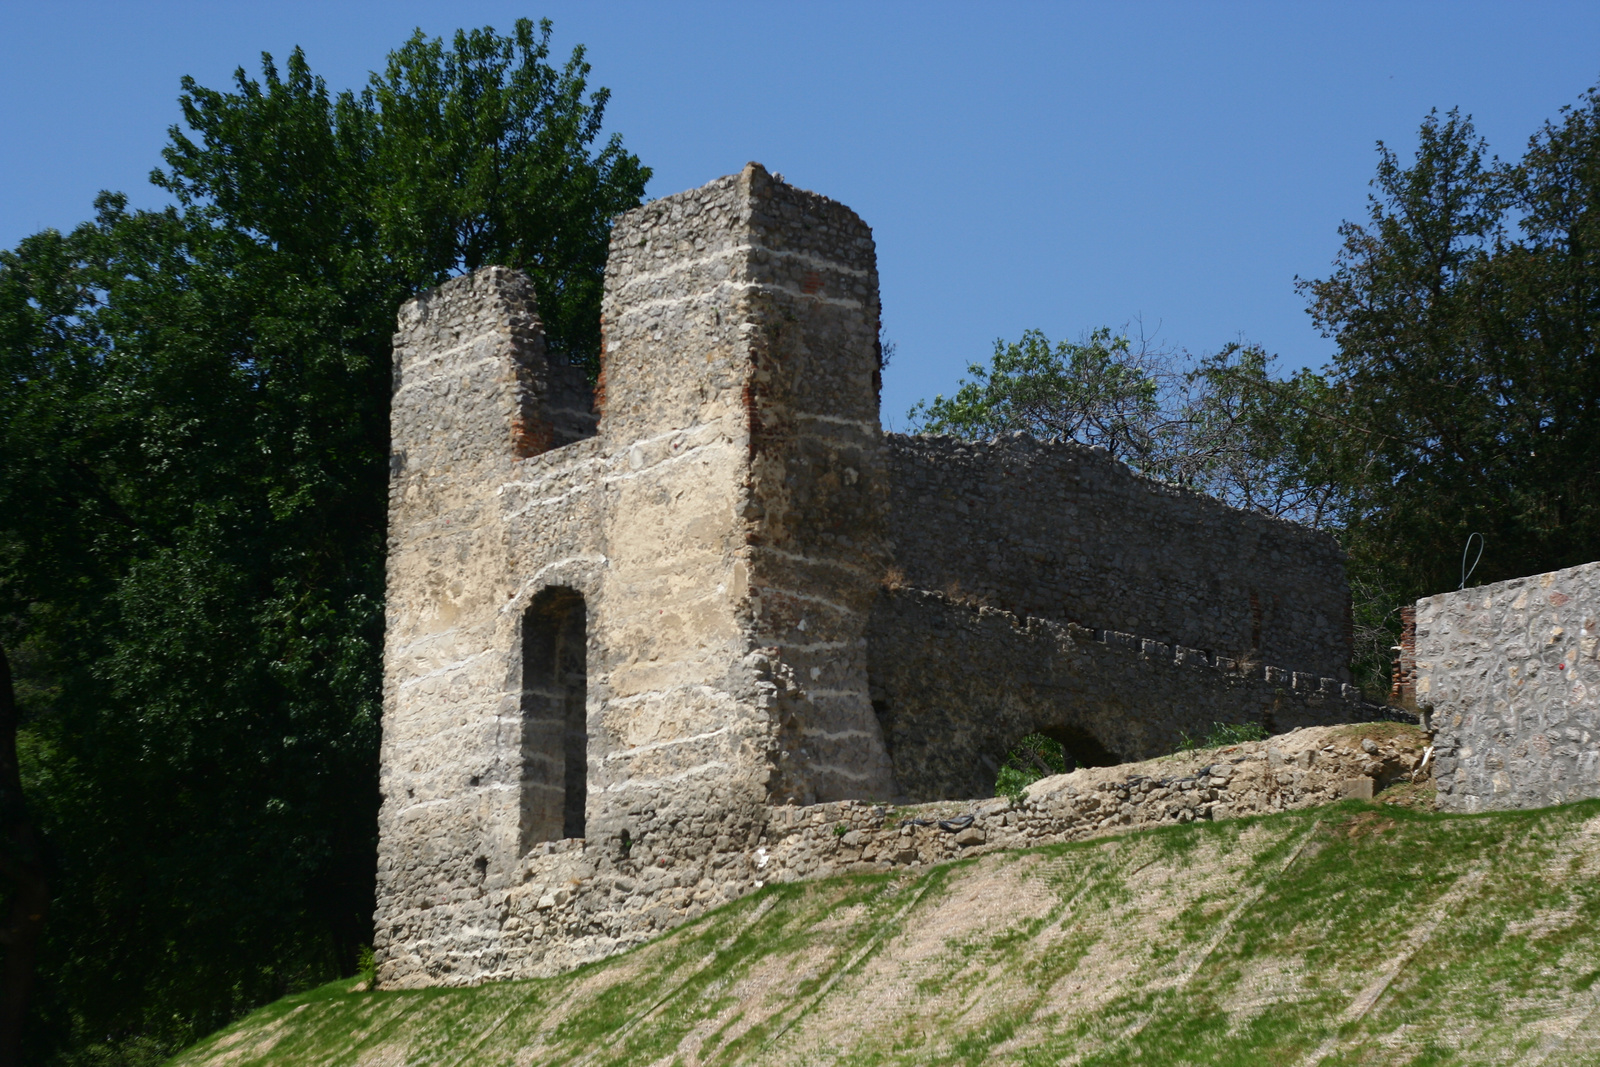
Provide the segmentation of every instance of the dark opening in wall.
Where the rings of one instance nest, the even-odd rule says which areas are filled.
[[[523,684],[521,700],[520,846],[523,853],[541,841],[585,836],[587,722],[586,715],[586,608],[582,594],[567,588],[551,588],[538,593],[525,614],[523,629]]]
[[[1037,732],[1060,743],[1076,767],[1090,767],[1111,766],[1126,762],[1122,757],[1108,749],[1087,731],[1070,725],[1040,727]]]

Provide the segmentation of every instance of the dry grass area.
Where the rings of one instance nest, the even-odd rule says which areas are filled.
[[[1525,813],[1449,817],[1382,801],[1352,802],[1249,819],[1175,826],[902,872],[771,887],[635,951],[557,978],[451,990],[363,993],[338,984],[279,1001],[177,1057],[181,1067],[273,1065],[818,1064],[1263,1064],[1600,1064],[1600,801]]]

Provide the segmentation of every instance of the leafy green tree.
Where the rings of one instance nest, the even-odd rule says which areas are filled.
[[[1326,449],[1339,455],[1347,495],[1346,540],[1357,565],[1403,601],[1460,585],[1462,549],[1472,532],[1485,534],[1486,548],[1474,581],[1494,581],[1586,562],[1600,555],[1600,471],[1591,446],[1600,430],[1600,359],[1595,349],[1600,302],[1600,95],[1592,91],[1533,137],[1522,160],[1508,164],[1491,158],[1468,118],[1454,112],[1426,119],[1409,166],[1382,144],[1367,224],[1342,227],[1343,244],[1330,277],[1302,282],[1315,322],[1339,347],[1327,374],[1327,413],[1318,419]]]
[[[41,842],[31,819],[23,792],[17,746],[18,715],[11,669],[4,649],[0,647],[0,875],[11,898],[9,913],[0,922],[0,943],[7,947],[0,975],[0,1067],[15,1067],[22,1062],[22,1036],[34,979],[36,957],[50,903],[49,876]]]
[[[1017,804],[1025,800],[1027,787],[1046,777],[1068,773],[1075,769],[1075,762],[1059,741],[1036,733],[1023,737],[1009,753],[997,776],[995,791],[996,797],[1007,797]]]
[[[1329,277],[1298,282],[1315,323],[1338,347],[1325,371],[1277,379],[1264,352],[1236,344],[1197,362],[1139,349],[1101,329],[1080,344],[1055,345],[1033,330],[1018,345],[998,342],[990,367],[973,366],[953,398],[918,405],[911,417],[921,430],[977,437],[1016,429],[1101,445],[1144,473],[1337,532],[1350,555],[1359,679],[1369,690],[1383,690],[1402,604],[1461,584],[1463,551],[1472,533],[1483,533],[1486,545],[1473,584],[1571,566],[1600,557],[1600,467],[1591,447],[1600,430],[1600,86],[1533,135],[1520,161],[1501,163],[1460,113],[1429,114],[1409,164],[1382,143],[1366,222],[1341,226],[1342,244]]]
[[[970,379],[961,382],[951,399],[938,394],[932,401],[919,401],[907,415],[916,433],[947,433],[974,439],[1020,430],[1041,438],[1063,438],[1101,447],[1126,460],[1138,461],[1151,451],[1159,410],[1158,368],[1147,349],[1134,350],[1128,337],[1100,327],[1079,344],[1063,340],[1053,345],[1040,330],[1026,330],[1018,343],[997,339],[989,365],[968,364]]]
[[[149,1060],[286,989],[353,972],[372,914],[391,336],[396,307],[414,293],[488,262],[516,265],[532,275],[555,350],[592,367],[598,352],[599,297],[610,217],[638,203],[650,173],[613,138],[599,142],[606,92],[590,92],[581,48],[560,68],[548,64],[551,27],[522,21],[508,37],[480,29],[444,42],[414,35],[360,93],[330,94],[297,49],[283,73],[264,55],[259,82],[240,71],[226,93],[183,81],[183,116],[153,180],[177,200],[167,211],[130,212],[121,196],[102,194],[95,219],[67,235],[46,231],[0,257],[0,640],[16,650],[24,781],[58,869],[41,964],[35,1060]]]
[[[1338,493],[1327,481],[1306,477],[1315,453],[1314,439],[1305,433],[1300,408],[1321,388],[1316,377],[1304,374],[1284,383],[1271,378],[1272,358],[1257,346],[1236,343],[1200,360],[1134,343],[1128,337],[1100,327],[1078,343],[1062,341],[1052,345],[1040,330],[1026,331],[1019,342],[997,341],[989,366],[972,364],[954,395],[917,403],[907,415],[914,432],[947,433],[974,439],[1020,430],[1042,439],[1070,440],[1104,449],[1143,474],[1210,493],[1230,504],[1323,525],[1333,517]]]

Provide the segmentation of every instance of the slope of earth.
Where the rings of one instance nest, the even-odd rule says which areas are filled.
[[[1215,823],[1199,822],[895,872],[771,886],[638,949],[555,978],[455,989],[365,993],[340,983],[276,1002],[177,1057],[181,1067],[269,1065],[910,1064],[1600,1064],[1600,801],[1527,812],[1458,817],[1352,800],[1324,807]]]

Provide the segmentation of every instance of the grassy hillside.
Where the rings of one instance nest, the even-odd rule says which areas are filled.
[[[1353,802],[1239,821],[1178,826],[911,871],[771,887],[640,949],[557,978],[453,990],[353,993],[346,983],[283,999],[177,1057],[182,1067],[267,1065],[742,1064],[1320,1064],[1600,1063],[1600,801],[1526,813],[1455,817]]]

